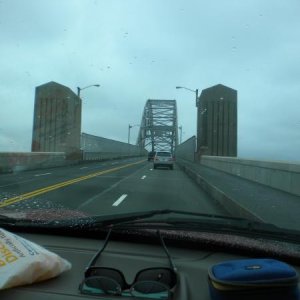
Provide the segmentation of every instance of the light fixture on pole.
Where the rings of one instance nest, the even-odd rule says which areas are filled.
[[[195,103],[197,108],[199,105],[198,90],[198,89],[195,90],[188,88],[180,86],[176,86],[176,89],[185,89],[189,91],[194,92],[196,97],[196,101]]]
[[[139,124],[131,125],[129,123],[128,128],[128,144],[130,144],[130,132],[131,128],[138,126],[141,126]]]
[[[100,87],[100,85],[98,84],[91,84],[93,85],[89,85],[87,86],[82,88],[78,87],[77,88],[77,96],[80,97],[80,93],[82,89],[83,90],[91,87]]]

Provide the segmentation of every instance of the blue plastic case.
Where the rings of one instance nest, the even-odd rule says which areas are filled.
[[[208,271],[208,279],[211,299],[216,300],[264,300],[268,299],[277,300],[299,300],[298,275],[295,269],[286,263],[272,259],[248,259],[244,260],[236,260],[228,261],[212,266]]]

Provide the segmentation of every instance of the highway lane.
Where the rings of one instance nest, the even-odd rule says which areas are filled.
[[[17,172],[10,174],[0,174],[0,193],[6,191],[21,192],[32,189],[32,187],[41,187],[44,185],[45,181],[54,183],[60,180],[70,179],[76,176],[81,176],[89,173],[94,170],[100,170],[123,163],[135,162],[137,160],[134,158],[128,158],[128,159],[105,161],[101,162],[89,163],[91,162],[86,163],[68,166],[53,168],[44,169],[21,172]],[[0,201],[1,199],[1,193],[0,195]]]
[[[4,175],[0,175],[0,209],[11,209],[18,210],[48,208],[67,208],[82,211],[90,215],[110,214],[168,208],[198,212],[219,214],[224,215],[224,211],[177,167],[173,171],[166,169],[159,169],[153,170],[153,164],[139,158],[122,160],[90,163],[62,168],[55,168]]]
[[[214,201],[193,182],[176,166],[173,171],[166,169],[159,169],[153,170],[152,163],[148,163],[135,172],[124,178],[112,187],[108,187],[105,191],[84,202],[80,205],[79,209],[88,213],[94,212],[101,207],[101,213],[105,214],[131,212],[134,211],[142,211],[156,209],[172,209],[185,210],[195,212],[211,213],[224,215],[225,211],[215,204]]]
[[[30,171],[4,175],[5,174],[0,175],[0,208],[3,207],[13,206],[10,204],[15,204],[22,207],[30,202],[24,200],[33,198],[43,204],[42,200],[48,201],[49,198],[55,199],[54,203],[64,198],[62,193],[66,186],[77,184],[82,181],[88,180],[91,188],[92,186],[91,180],[101,175],[107,175],[114,173],[118,170],[129,169],[137,164],[146,161],[143,159],[134,159],[127,159],[93,163],[83,164],[64,167]],[[91,189],[84,189],[85,193],[89,194]],[[105,184],[105,180],[101,180],[100,185]],[[59,193],[54,193],[59,189]]]

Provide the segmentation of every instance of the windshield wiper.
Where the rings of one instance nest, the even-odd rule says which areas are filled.
[[[281,238],[287,240],[300,241],[300,233],[295,230],[291,230],[282,228],[270,223],[265,223],[237,217],[232,217],[213,214],[192,212],[188,211],[168,209],[164,209],[160,210],[154,210],[142,212],[127,213],[123,214],[91,217],[94,218],[93,227],[104,227],[113,226],[120,229],[163,229],[180,230],[205,231],[219,233],[240,234],[261,237]],[[162,218],[155,218],[156,216],[167,215],[182,215],[182,217],[174,216],[169,216]]]
[[[244,227],[248,229],[260,227],[258,228],[266,228],[266,226],[270,229],[280,229],[274,225],[250,220],[242,218],[226,216],[214,214],[193,212],[189,211],[169,209],[163,209],[159,210],[155,210],[125,213],[109,215],[103,215],[75,218],[67,220],[39,220],[24,218],[15,218],[8,216],[0,215],[0,222],[4,223],[19,224],[19,223],[37,225],[56,226],[54,227],[73,225],[77,223],[81,225],[87,224],[96,227],[119,226],[131,225],[154,224],[176,225],[181,226],[194,227],[200,224],[227,224],[232,225],[236,224],[240,227]],[[176,216],[167,216],[168,215],[176,215]],[[161,217],[165,215],[166,217]]]
[[[93,230],[106,229],[111,226],[119,230],[148,229],[183,230],[201,232],[201,231],[231,234],[238,234],[261,237],[281,238],[300,241],[300,233],[295,230],[290,230],[281,228],[269,223],[260,222],[236,217],[232,217],[214,214],[192,212],[182,210],[162,209],[160,210],[154,210],[108,215],[101,215],[78,218],[74,218],[67,220],[56,220],[44,221],[25,219],[27,218],[17,219],[0,215],[0,224],[19,228],[20,227],[28,228],[51,229],[56,230],[60,229],[77,230]]]
[[[2,222],[9,223],[14,223],[12,224],[16,223],[17,219],[9,216],[4,215],[0,215],[0,226]]]
[[[245,219],[241,218],[224,216],[215,214],[201,213],[186,211],[182,210],[164,209],[159,210],[154,210],[129,213],[115,214],[111,215],[97,216],[92,217],[95,221],[98,226],[103,226],[123,224],[127,222],[132,223],[130,224],[144,222],[148,219],[155,216],[173,214],[178,214],[188,216],[192,216],[211,219],[227,220],[232,221],[232,220],[237,221],[245,221]],[[195,219],[190,219],[188,220],[192,221]],[[154,223],[158,220],[153,220]],[[175,218],[176,221],[179,218]],[[163,222],[166,220],[160,220]]]
[[[206,225],[211,226],[216,225],[220,231],[222,226],[229,225],[231,227],[235,226],[238,228],[244,228],[248,230],[264,229],[267,230],[282,230],[282,229],[272,224],[250,220],[237,217],[232,217],[214,214],[192,212],[183,210],[164,209],[160,210],[155,210],[140,212],[118,214],[93,217],[95,226],[112,226],[116,227],[134,226],[140,226],[153,224],[154,226],[160,224],[165,227],[172,226],[183,227],[186,229],[198,228],[200,224],[202,227]],[[170,215],[172,214],[176,215],[180,215],[183,217],[173,216],[168,216],[161,218],[161,215]],[[160,218],[154,218],[158,216],[160,216]]]

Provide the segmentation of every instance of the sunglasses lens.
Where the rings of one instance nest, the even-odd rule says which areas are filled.
[[[171,289],[176,283],[176,277],[175,273],[171,270],[166,268],[154,268],[152,269],[148,269],[143,271],[139,273],[136,279],[136,282],[141,281],[156,281],[168,286]]]
[[[163,284],[155,281],[142,281],[144,282],[139,282],[135,283],[131,289],[131,295],[135,297],[147,298],[152,299],[169,299],[170,291],[169,293],[169,288]]]
[[[125,281],[121,273],[117,270],[109,268],[94,268],[90,270],[87,277],[105,277],[110,278],[117,282],[118,282],[122,289],[123,289],[125,285]]]
[[[112,279],[105,277],[97,276],[93,276],[95,277],[90,277],[85,279],[81,286],[81,292],[88,294],[92,294],[99,295],[104,294],[117,295],[121,295],[122,289],[118,282]]]

